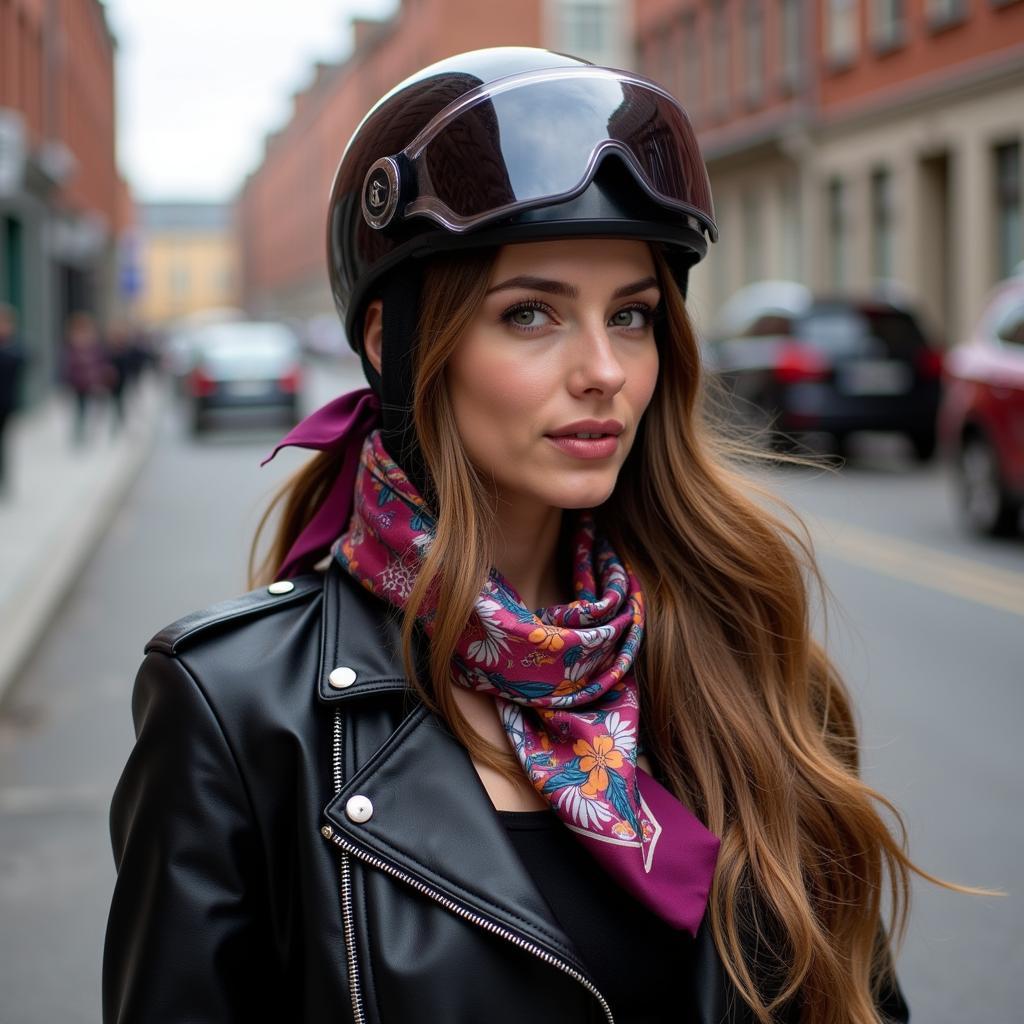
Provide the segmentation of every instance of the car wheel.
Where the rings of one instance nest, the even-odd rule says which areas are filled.
[[[1007,493],[1002,481],[997,454],[990,442],[983,435],[973,434],[964,439],[958,455],[958,477],[961,514],[967,527],[974,532],[992,536],[1008,536],[1016,532],[1020,508],[1018,503]]]
[[[916,462],[924,464],[932,460],[935,454],[937,446],[937,436],[935,431],[927,431],[929,432],[909,434],[909,439],[913,449],[913,455]]]

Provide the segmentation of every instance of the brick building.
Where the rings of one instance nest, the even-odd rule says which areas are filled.
[[[393,18],[381,22],[362,20],[355,21],[353,56],[338,65],[317,64],[311,84],[294,98],[292,115],[287,125],[267,139],[263,161],[244,184],[238,203],[244,298],[247,307],[260,314],[306,317],[333,311],[325,268],[326,206],[335,169],[347,141],[364,114],[388,89],[425,65],[463,51],[494,45],[543,46],[622,66],[631,60],[631,6],[618,0],[513,0],[484,7],[470,0],[404,0]]]
[[[29,400],[43,392],[52,379],[61,324],[71,310],[89,309],[105,317],[117,293],[118,237],[131,218],[131,200],[115,161],[114,41],[107,24],[103,6],[98,0],[0,0],[0,299],[17,307],[25,341],[33,356],[27,387]]]
[[[758,278],[795,278],[817,287],[861,292],[885,283],[918,303],[944,342],[960,339],[979,312],[988,289],[1024,258],[1024,167],[1024,2],[1009,0],[636,0],[637,67],[668,84],[693,116],[710,170],[722,240],[695,281],[694,300],[705,321],[736,287]]]

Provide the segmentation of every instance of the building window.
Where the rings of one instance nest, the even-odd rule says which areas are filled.
[[[715,218],[719,231],[721,241],[712,247],[707,260],[710,279],[711,302],[716,313],[729,296],[731,288],[729,269],[729,249],[722,246],[731,246],[728,224],[731,208],[728,203],[732,201],[717,197],[715,201]]]
[[[803,56],[802,37],[801,0],[779,0],[779,16],[778,20],[780,35],[779,44],[781,85],[784,91],[791,93],[799,90],[802,74],[802,60]]]
[[[222,295],[230,295],[234,286],[234,274],[231,266],[226,265],[217,268],[214,272],[212,283],[214,291]]]
[[[842,179],[832,178],[827,185],[828,223],[828,238],[830,258],[829,265],[831,285],[839,291],[847,285],[847,250],[848,246],[847,231],[848,220],[846,207],[847,201],[847,188]]]
[[[997,247],[997,267],[1000,279],[1012,275],[1024,257],[1024,229],[1022,225],[1022,188],[1021,145],[1019,141],[996,146],[994,153],[995,165],[996,225]]]
[[[929,29],[936,31],[957,25],[966,18],[966,0],[926,0],[925,8],[926,18]]]
[[[566,52],[600,63],[620,63],[622,41],[619,32],[619,6],[615,0],[557,0],[557,34],[559,47]]]
[[[751,188],[743,193],[741,204],[744,284],[763,278],[763,234],[761,228],[761,211],[760,196]]]
[[[826,52],[829,63],[834,70],[842,69],[852,64],[856,58],[858,47],[858,5],[856,0],[828,0],[827,9],[827,25]]]
[[[658,72],[654,77],[671,92],[678,97],[679,85],[678,79],[679,75],[678,45],[671,23],[659,35],[657,60]]]
[[[781,226],[781,236],[782,244],[781,263],[784,276],[788,279],[798,281],[802,280],[801,238],[802,239],[799,180],[793,175],[783,181],[780,192]]]
[[[689,14],[683,19],[682,40],[683,66],[683,81],[681,101],[695,123],[701,117],[702,105],[702,83],[703,63],[701,59],[702,50],[696,14]]]
[[[182,263],[176,263],[171,266],[170,273],[169,284],[172,297],[177,300],[182,299],[188,294],[190,283],[190,276],[188,266]]]
[[[905,6],[903,0],[874,0],[872,37],[876,52],[884,53],[901,47],[905,41]]]
[[[745,52],[745,88],[748,105],[758,105],[762,101],[764,89],[764,18],[761,0],[751,0],[747,3],[744,30]]]
[[[712,11],[712,104],[714,116],[721,118],[727,114],[729,105],[731,76],[730,41],[728,10],[724,2],[718,2]]]
[[[890,280],[894,274],[893,247],[894,218],[892,173],[886,168],[878,168],[872,172],[870,182],[871,221],[872,225],[872,269],[874,277],[879,280]]]

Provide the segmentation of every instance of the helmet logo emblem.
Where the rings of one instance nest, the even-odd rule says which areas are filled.
[[[399,193],[399,168],[396,160],[390,157],[385,157],[376,161],[369,169],[364,180],[362,196],[362,212],[365,220],[373,228],[380,229],[386,226],[392,219],[397,209]]]

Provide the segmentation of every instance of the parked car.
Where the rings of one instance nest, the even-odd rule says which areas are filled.
[[[161,331],[160,358],[161,369],[171,378],[176,394],[186,395],[188,378],[195,364],[195,354],[192,335],[199,329],[215,324],[243,321],[247,318],[243,310],[232,307],[216,307],[196,311],[165,325]]]
[[[303,371],[300,346],[294,334],[284,325],[271,322],[241,321],[209,324],[189,332],[193,363],[187,377],[185,389],[189,405],[191,427],[194,433],[202,431],[208,422],[210,414],[219,411],[245,409],[278,410],[290,424],[298,420]]]
[[[971,531],[991,535],[1009,535],[1018,531],[1024,500],[1024,273],[1005,281],[994,290],[969,339],[952,349],[946,359],[945,393],[939,416],[941,448],[955,468],[956,491],[961,519]]]
[[[770,444],[787,447],[794,435],[818,431],[832,435],[840,451],[851,433],[868,430],[903,433],[910,440],[917,461],[930,460],[936,448],[936,419],[940,398],[942,359],[911,310],[887,301],[818,295],[793,282],[756,282],[728,302],[711,332],[704,350],[708,371],[717,376],[734,400],[731,410],[757,428],[763,428]]]

